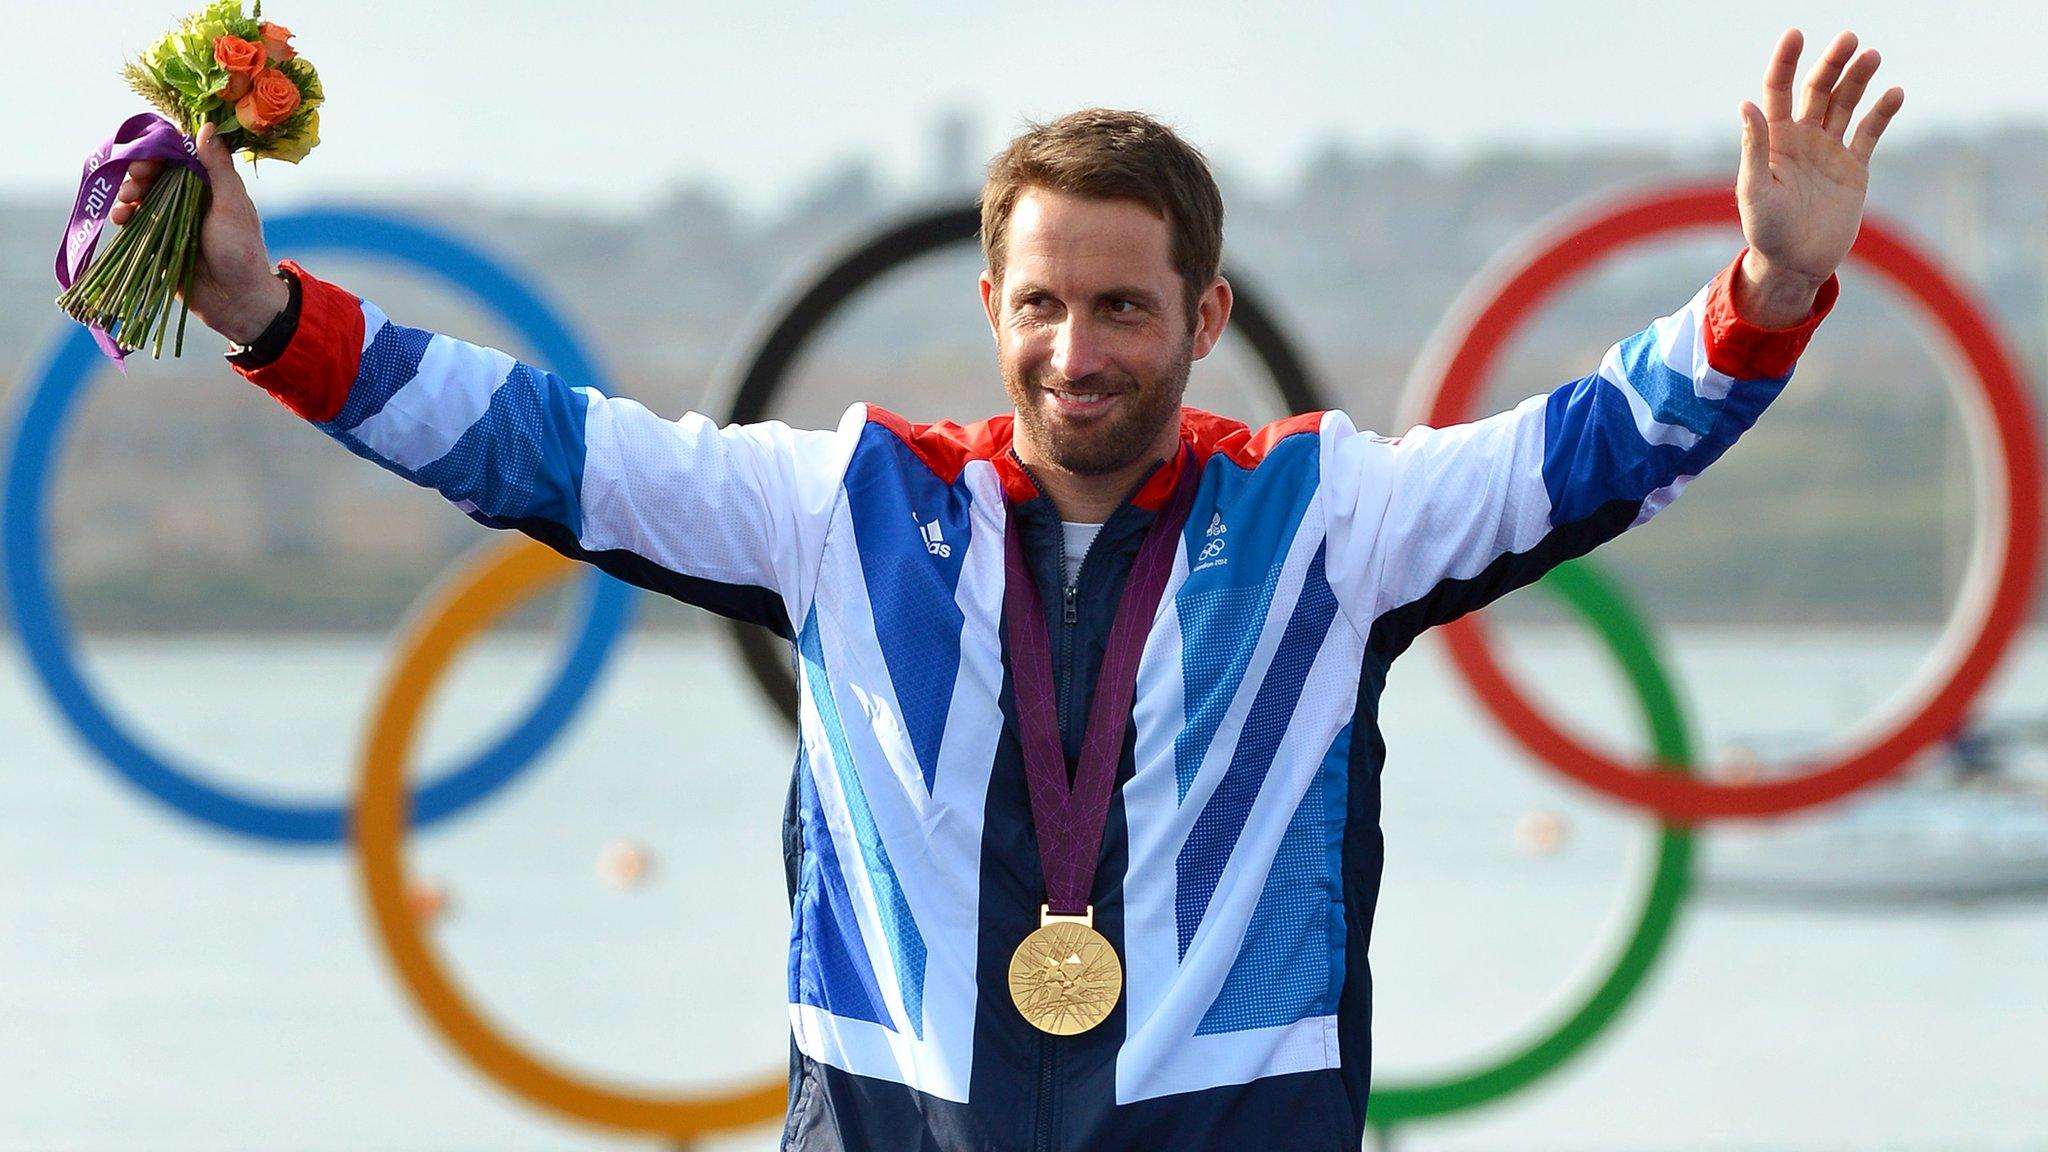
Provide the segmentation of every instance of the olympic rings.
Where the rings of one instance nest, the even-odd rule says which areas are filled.
[[[53,344],[29,378],[10,444],[0,538],[4,539],[6,583],[14,623],[38,678],[64,717],[121,778],[186,817],[252,838],[298,844],[338,843],[345,835],[343,805],[283,802],[205,782],[199,774],[152,747],[100,699],[75,658],[76,644],[53,584],[45,521],[52,474],[71,413],[102,360],[87,330],[76,327]],[[548,306],[491,259],[447,236],[393,218],[361,212],[323,211],[279,217],[266,230],[271,246],[289,251],[333,250],[374,255],[412,266],[470,294],[526,337],[542,357],[573,378],[599,383],[604,378]],[[593,570],[576,639],[529,716],[479,755],[422,789],[413,806],[422,824],[435,823],[492,793],[533,762],[571,718],[631,615],[632,589]]]
[[[1893,774],[1921,749],[1955,731],[2026,619],[2039,567],[2041,465],[2031,405],[2014,358],[1982,313],[1935,263],[1915,250],[1892,226],[1867,215],[1851,255],[1928,313],[1973,375],[1977,391],[1963,403],[1972,447],[2000,472],[2001,485],[1982,484],[1988,507],[1954,617],[1919,678],[1890,711],[1850,737],[1849,745],[1780,779],[1751,783],[1720,783],[1664,774],[1608,756],[1544,717],[1497,663],[1485,628],[1472,615],[1443,628],[1454,664],[1472,684],[1476,698],[1542,762],[1587,786],[1677,820],[1784,814],[1835,799]],[[1668,233],[1735,223],[1734,203],[1724,183],[1665,187],[1596,205],[1478,275],[1471,297],[1455,308],[1419,362],[1408,407],[1423,424],[1449,424],[1467,418],[1495,360],[1538,303],[1607,256],[1635,242]]]
[[[1692,835],[1688,827],[1662,818],[1654,867],[1629,939],[1585,997],[1547,1030],[1486,1065],[1425,1083],[1373,1085],[1368,1100],[1368,1122],[1382,1130],[1397,1122],[1450,1113],[1484,1104],[1530,1085],[1566,1062],[1616,1019],[1623,1006],[1637,992],[1665,946],[1691,884]],[[1683,712],[1663,668],[1652,633],[1617,588],[1583,560],[1556,567],[1538,582],[1594,628],[1631,686],[1662,772],[1689,772],[1694,752]]]
[[[791,367],[832,314],[871,284],[899,266],[945,248],[977,242],[980,220],[977,206],[937,209],[912,217],[857,246],[824,269],[780,314],[743,362],[735,383],[715,390],[732,394],[726,422],[738,425],[763,420]],[[1291,412],[1318,411],[1328,406],[1292,345],[1257,293],[1232,272],[1233,302],[1230,327],[1248,342]],[[796,686],[786,645],[777,644],[762,630],[732,621],[729,630],[757,684],[793,725],[796,718]]]
[[[363,748],[355,807],[301,808],[251,799],[202,784],[129,737],[85,687],[49,577],[42,514],[66,419],[98,356],[82,329],[55,345],[30,380],[8,467],[3,520],[9,600],[33,666],[67,718],[127,780],[189,816],[249,835],[283,841],[334,842],[352,827],[353,845],[377,933],[408,995],[440,1034],[494,1081],[537,1106],[613,1128],[683,1137],[775,1119],[787,1103],[783,1076],[726,1094],[662,1097],[635,1094],[584,1079],[517,1048],[469,1004],[406,908],[403,850],[409,817],[429,824],[482,797],[531,765],[592,687],[630,611],[631,590],[594,572],[581,632],[537,710],[480,759],[412,795],[405,781],[414,740],[431,687],[475,635],[574,569],[556,554],[524,539],[496,547],[438,586],[408,625],[396,667],[380,691]],[[1869,220],[1853,254],[1929,310],[1978,378],[1982,404],[1966,407],[1975,445],[1989,448],[2006,481],[1980,542],[1956,625],[1974,624],[1967,646],[1944,643],[1943,686],[1917,700],[1918,712],[1828,766],[1791,780],[1736,786],[1689,779],[1694,749],[1647,629],[1614,589],[1581,562],[1559,567],[1542,584],[1595,627],[1630,681],[1653,742],[1643,766],[1611,762],[1546,723],[1504,676],[1473,619],[1446,627],[1451,656],[1480,697],[1538,756],[1582,782],[1651,810],[1661,822],[1656,860],[1629,940],[1580,1002],[1544,1031],[1483,1066],[1426,1083],[1374,1086],[1368,1122],[1377,1128],[1474,1107],[1525,1088],[1581,1052],[1642,986],[1668,939],[1690,885],[1694,819],[1788,811],[1834,798],[1884,776],[1959,719],[2023,621],[2039,551],[2038,461],[2027,400],[2010,357],[1988,323],[1937,269],[1878,222]],[[1419,370],[1429,423],[1454,423],[1477,396],[1488,367],[1540,299],[1614,250],[1650,236],[1729,220],[1727,190],[1687,186],[1622,201],[1568,227],[1543,251],[1506,263],[1500,290],[1456,311]],[[597,382],[599,373],[548,309],[488,260],[440,235],[390,218],[326,211],[274,221],[269,239],[281,248],[341,248],[413,263],[479,295],[567,375]],[[958,209],[930,213],[880,235],[835,263],[769,328],[736,380],[728,420],[760,420],[801,351],[839,306],[896,266],[975,236],[978,216]],[[1240,286],[1235,319],[1293,411],[1323,407],[1315,386],[1267,313]],[[795,707],[785,652],[751,629],[736,632],[754,675],[788,715]]]
[[[380,942],[411,999],[438,1031],[488,1077],[525,1100],[564,1115],[616,1128],[681,1137],[771,1120],[788,1105],[785,1077],[729,1093],[663,1098],[639,1095],[586,1080],[523,1051],[476,1011],[425,940],[406,902],[403,853],[407,808],[405,775],[424,708],[436,682],[471,639],[541,590],[572,575],[572,563],[537,543],[523,539],[495,546],[468,564],[425,604],[399,645],[399,658],[374,707],[361,762],[353,846]]]

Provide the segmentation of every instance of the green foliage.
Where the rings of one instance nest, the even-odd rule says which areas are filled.
[[[182,21],[179,32],[203,39],[210,56],[212,40],[221,35],[233,35],[252,40],[260,37],[260,20],[243,14],[240,0],[216,0],[212,4]]]
[[[202,106],[212,98],[212,94],[226,82],[226,72],[218,70],[214,64],[210,42],[203,58],[193,55],[190,44],[167,42],[168,51],[155,61],[154,73],[162,83],[176,92],[188,110],[183,120],[189,124],[191,120],[190,110]]]
[[[324,100],[324,89],[313,66],[302,57],[295,57],[276,65],[298,88],[304,101],[316,106]]]

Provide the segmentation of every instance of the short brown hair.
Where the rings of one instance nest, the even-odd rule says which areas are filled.
[[[1093,108],[1072,112],[1048,123],[1031,125],[990,162],[980,201],[980,238],[991,276],[1000,284],[1004,273],[1008,224],[1017,200],[1025,188],[1038,187],[1065,194],[1098,199],[1130,199],[1146,205],[1167,223],[1172,236],[1172,257],[1184,283],[1186,312],[1192,327],[1201,295],[1220,270],[1223,215],[1222,199],[1203,155],[1162,123],[1140,112]]]

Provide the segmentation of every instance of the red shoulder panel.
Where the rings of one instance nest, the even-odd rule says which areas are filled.
[[[1254,468],[1279,441],[1295,434],[1318,431],[1323,416],[1321,412],[1299,414],[1281,419],[1254,430],[1243,423],[1189,407],[1183,411],[1183,438],[1193,444],[1204,459],[1210,455],[1221,454],[1242,467]]]
[[[915,425],[893,412],[870,403],[867,407],[868,420],[889,430],[945,483],[955,483],[969,461],[988,460],[996,467],[1007,497],[1017,501],[1037,496],[1036,488],[1009,453],[1014,416],[1005,414],[963,425],[952,421]]]

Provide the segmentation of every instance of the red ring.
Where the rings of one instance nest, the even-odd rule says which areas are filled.
[[[1868,734],[1797,768],[1787,777],[1756,782],[1721,783],[1660,772],[1654,762],[1625,762],[1604,754],[1543,716],[1497,662],[1489,633],[1474,615],[1443,627],[1452,662],[1467,679],[1484,707],[1546,765],[1589,787],[1674,821],[1785,814],[1838,798],[1897,772],[1918,751],[1957,730],[1972,699],[1982,689],[2027,617],[2038,570],[2041,528],[2040,463],[2032,406],[2014,359],[1987,317],[1938,266],[1889,225],[1867,215],[1850,256],[1918,305],[1960,352],[1974,384],[1965,411],[1974,450],[1989,450],[2004,482],[1990,487],[1977,554],[1938,652],[1947,652],[1926,685],[1865,726]],[[1740,223],[1732,191],[1724,184],[1689,183],[1655,188],[1601,204],[1549,231],[1474,280],[1499,286],[1454,311],[1422,357],[1408,395],[1421,423],[1440,426],[1468,419],[1497,356],[1542,301],[1620,248],[1670,232]],[[1947,642],[1960,631],[1969,637],[1962,645]],[[1991,437],[1976,421],[1989,419]]]

